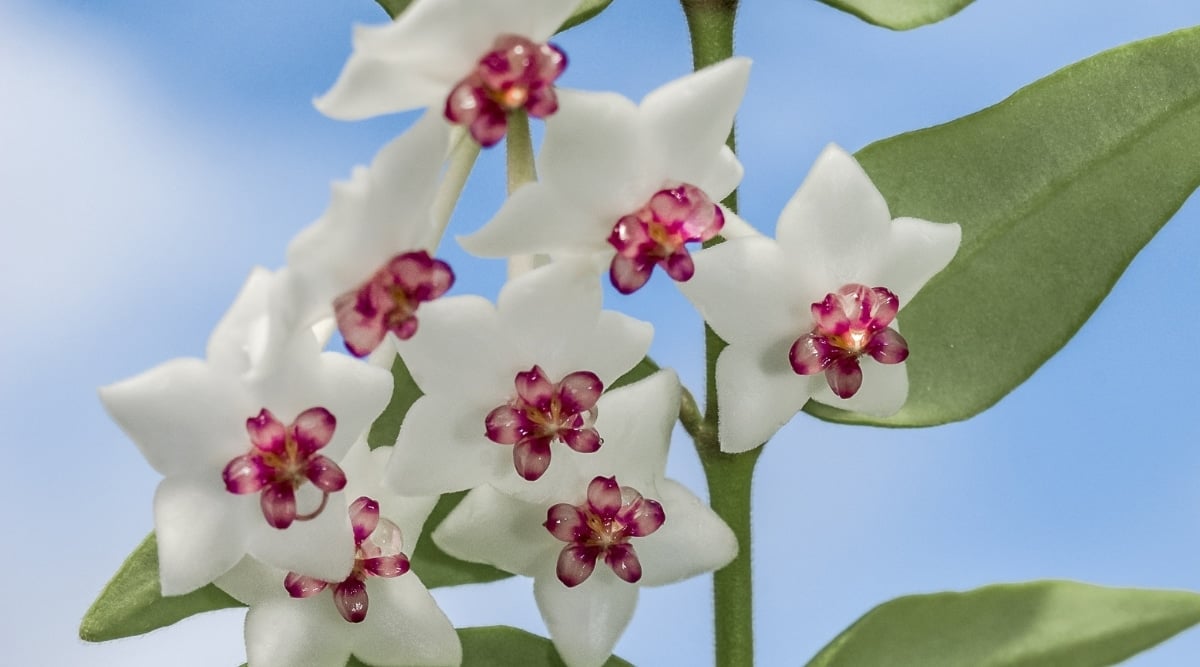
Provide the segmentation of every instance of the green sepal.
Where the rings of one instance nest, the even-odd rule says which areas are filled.
[[[82,619],[79,631],[80,638],[91,643],[139,635],[167,626],[195,614],[244,605],[211,584],[185,595],[164,597],[161,593],[156,539],[152,532],[132,553],[105,587]]]
[[[1054,73],[992,107],[944,125],[891,138],[866,147],[856,156],[887,200],[892,214],[962,224],[963,243],[951,265],[931,280],[897,318],[912,354],[906,362],[910,385],[907,403],[894,417],[873,418],[810,402],[804,410],[828,421],[893,426],[928,426],[965,419],[985,410],[1020,384],[1066,343],[1093,312],[1133,258],[1200,184],[1200,29],[1191,28],[1110,50]]]
[[[562,32],[585,22],[593,18],[609,6],[613,0],[582,0],[574,12],[556,32]],[[386,11],[389,16],[394,19],[408,7],[413,0],[376,0],[379,5]]]
[[[410,559],[412,571],[417,573],[427,588],[433,588],[473,583],[484,583],[507,578],[514,575],[486,564],[464,561],[449,555],[439,548],[431,538],[432,532],[461,501],[468,492],[462,491],[442,495],[426,522],[424,531],[425,535],[419,542]]]
[[[952,16],[971,3],[974,0],[818,0],[829,6],[851,14],[868,23],[894,30],[907,30],[938,22]]]
[[[970,591],[907,596],[881,604],[862,617],[819,652],[807,667],[847,667],[865,665],[888,665],[895,667],[1099,667],[1113,665],[1150,648],[1200,622],[1200,594],[1178,591],[1102,587],[1065,580],[988,586]]]
[[[401,357],[397,354],[390,369],[393,376],[393,393],[388,405],[371,426],[367,439],[370,449],[395,445],[404,418],[411,407],[423,394],[415,382]]]

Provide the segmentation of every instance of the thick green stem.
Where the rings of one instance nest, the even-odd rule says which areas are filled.
[[[717,358],[726,344],[705,324],[706,376],[705,412],[702,425],[687,429],[694,439],[706,475],[712,507],[735,532],[740,551],[734,561],[714,574],[715,637],[716,647],[715,664],[721,667],[750,667],[754,664],[751,550],[751,493],[753,472],[761,447],[742,454],[727,454],[720,451],[717,424],[719,408],[715,374]],[[694,68],[699,69],[732,56],[737,0],[681,0],[692,42]],[[736,191],[722,202],[732,210],[737,211]],[[732,130],[727,143],[732,149],[736,145]]]
[[[537,180],[529,119],[525,111],[516,111],[509,115],[506,139],[507,191],[510,197],[520,186]],[[509,280],[548,263],[550,259],[544,255],[534,254],[530,255],[515,255],[508,260],[508,276]]]
[[[440,241],[444,233],[480,151],[480,146],[464,131],[453,132],[452,147],[448,156],[449,166],[435,196],[432,208],[433,219],[438,229],[436,237]]]

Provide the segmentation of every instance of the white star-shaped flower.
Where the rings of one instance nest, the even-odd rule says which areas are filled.
[[[576,0],[424,0],[414,3],[389,25],[355,28],[353,53],[332,89],[316,101],[317,108],[330,117],[351,120],[422,107],[434,108],[451,122],[465,126],[479,143],[489,147],[505,135],[508,114],[518,109],[538,118],[554,113],[558,106],[553,83],[566,67],[566,54],[547,41],[580,4]]]
[[[489,482],[515,493],[553,494],[558,480],[566,476],[577,460],[594,455],[607,435],[593,424],[597,413],[607,413],[605,389],[644,358],[654,331],[650,325],[613,311],[601,311],[601,288],[586,265],[562,261],[526,274],[504,285],[495,306],[482,297],[462,296],[439,300],[427,306],[420,331],[399,350],[423,395],[411,406],[402,425],[388,471],[396,487],[415,493],[436,494],[467,489]]]
[[[453,285],[454,275],[448,264],[431,256],[440,239],[441,230],[431,213],[449,143],[449,129],[433,115],[427,114],[409,130],[380,150],[369,168],[355,168],[350,181],[334,184],[330,207],[318,221],[298,234],[288,248],[288,261],[297,286],[291,308],[298,322],[307,323],[334,316],[349,350],[358,357],[372,353],[389,332],[404,340],[412,336],[418,328],[418,306],[439,297]]]
[[[305,665],[311,667],[343,667],[351,655],[378,667],[417,665],[457,665],[462,661],[461,644],[451,624],[415,573],[409,570],[408,555],[413,553],[424,523],[438,498],[434,497],[406,497],[390,491],[381,482],[390,448],[371,449],[360,439],[342,461],[349,481],[344,493],[355,533],[343,542],[310,544],[311,549],[351,550],[355,554],[354,567],[331,581],[299,576],[247,558],[215,583],[248,607],[245,631],[248,663],[261,667]],[[340,503],[336,510],[345,514],[346,503]]]
[[[187,593],[216,579],[248,554],[268,563],[316,576],[333,577],[348,570],[352,553],[313,550],[310,544],[349,539],[350,525],[344,512],[324,510],[331,497],[336,498],[347,481],[337,462],[389,402],[391,374],[341,355],[320,352],[321,342],[310,330],[280,330],[277,306],[288,283],[285,271],[274,275],[261,269],[253,272],[238,298],[210,338],[206,360],[188,358],[174,359],[142,374],[100,389],[100,397],[111,416],[136,444],[151,466],[164,475],[154,501],[162,590],[167,596]]]
[[[747,83],[751,61],[738,56],[677,79],[648,94],[639,106],[615,93],[560,91],[561,111],[547,121],[545,139],[537,161],[541,181],[520,187],[486,226],[458,241],[468,251],[487,258],[534,254],[597,256],[608,267],[613,284],[623,293],[635,291],[647,281],[656,265],[677,281],[688,281],[694,269],[686,243],[705,241],[717,235],[746,234],[746,224],[716,203],[734,191],[743,176],[742,166],[725,143]]]
[[[663,477],[669,439],[678,411],[681,390],[673,371],[664,371],[609,394],[609,409],[598,417],[597,427],[605,429],[606,447],[581,461],[560,495],[539,503],[516,499],[488,485],[472,490],[434,532],[434,540],[444,551],[461,559],[487,563],[510,572],[534,578],[534,596],[558,652],[569,667],[597,667],[605,662],[632,616],[640,586],[665,585],[725,566],[737,555],[736,536],[712,510],[682,485]]]
[[[697,279],[679,286],[721,338],[729,344],[717,360],[716,375],[719,403],[719,435],[724,452],[743,452],[764,443],[811,398],[843,409],[882,416],[898,412],[907,398],[906,343],[894,326],[895,313],[953,258],[961,240],[960,226],[909,218],[892,219],[885,200],[853,157],[833,144],[824,149],[803,184],[786,206],[777,223],[777,241],[760,236],[735,239],[696,254]]]

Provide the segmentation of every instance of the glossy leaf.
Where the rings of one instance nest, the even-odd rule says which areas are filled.
[[[807,667],[847,667],[863,665],[890,665],[896,667],[1099,667],[1116,664],[1161,642],[1200,622],[1200,595],[1190,592],[1102,587],[1067,581],[1049,581],[1006,585],[994,585],[970,591],[907,596],[886,602],[867,613],[817,654]]]
[[[400,356],[396,355],[392,365],[393,385],[393,394],[388,405],[372,425],[367,438],[370,449],[394,445],[404,418],[414,402],[423,395]]]
[[[971,3],[974,0],[819,0],[827,5],[854,15],[868,23],[895,30],[906,30],[937,22],[952,16]]]
[[[482,583],[508,578],[511,574],[486,564],[464,561],[451,556],[440,549],[432,539],[421,539],[410,559],[412,570],[418,574],[426,587],[431,588],[473,583]],[[442,495],[425,524],[424,533],[428,536],[461,501],[467,491]]]
[[[519,665],[523,667],[565,667],[550,640],[513,627],[505,626],[461,628],[457,630],[463,645],[463,667],[492,667],[498,665]],[[603,667],[633,667],[629,663],[612,655]]]
[[[925,426],[965,419],[989,407],[1020,384],[1071,338],[1103,299],[1132,259],[1200,184],[1200,29],[1193,28],[1138,42],[1094,56],[1032,84],[997,105],[948,124],[888,139],[865,147],[857,157],[886,198],[893,214],[962,224],[963,244],[950,266],[931,281],[897,319],[912,352],[906,364],[910,381],[909,400],[898,415],[883,419],[864,417],[810,402],[805,410],[830,421],[900,426]]]
[[[660,370],[660,368],[650,357],[644,357],[638,364],[614,381],[606,390],[609,390],[621,387],[643,379]]]
[[[564,23],[557,32],[561,32],[585,22],[593,18],[609,6],[613,0],[582,0],[576,10]],[[381,7],[387,12],[390,17],[395,18],[409,6],[413,0],[376,0]]]
[[[199,613],[244,605],[211,584],[186,595],[162,597],[159,579],[157,547],[155,537],[152,532],[132,553],[104,589],[83,618],[79,632],[84,641],[97,642],[139,635],[174,623],[185,618]]]

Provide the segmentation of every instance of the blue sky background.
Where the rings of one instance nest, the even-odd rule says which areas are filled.
[[[205,339],[253,265],[279,266],[288,240],[325,209],[329,181],[344,178],[407,124],[409,115],[345,124],[319,116],[309,101],[332,83],[349,52],[350,24],[385,19],[371,0],[150,3],[139,0],[4,0],[0,12],[0,293],[6,332],[0,351],[0,408],[10,431],[3,448],[10,471],[0,489],[6,536],[0,566],[9,573],[0,618],[3,663],[26,665],[236,665],[243,661],[240,610],[208,614],[143,638],[89,646],[76,639],[77,621],[116,567],[152,526],[151,497],[159,479],[102,411],[94,389],[178,356],[202,356]],[[871,606],[898,595],[1042,578],[1070,578],[1105,584],[1200,590],[1200,445],[1196,292],[1200,215],[1193,201],[1151,242],[1080,334],[1028,382],[990,411],[966,423],[925,430],[850,429],[799,417],[767,447],[755,482],[757,654],[762,665],[797,665]],[[1200,7],[1191,1],[980,0],[945,23],[902,34],[875,28],[811,0],[745,1],[737,49],[757,61],[739,122],[739,148],[748,173],[742,191],[743,215],[767,232],[823,145],[833,140],[854,151],[876,139],[952,119],[990,104],[1060,67],[1121,43],[1200,23]],[[618,0],[601,18],[560,38],[572,61],[563,86],[616,90],[636,98],[691,67],[681,11],[669,0]],[[637,614],[616,651],[639,665],[705,664],[711,659],[708,578],[644,592]],[[676,291],[662,279],[620,305],[657,326],[654,354],[696,388],[701,377],[699,321]],[[437,592],[458,625],[509,623],[545,634],[527,580]],[[451,232],[470,232],[493,212],[503,196],[498,153],[483,158]],[[495,296],[503,265],[446,251],[461,277],[454,291]],[[1200,632],[1191,632],[1129,663],[1145,667],[1192,664],[1200,651]],[[682,438],[671,453],[670,473],[701,491],[700,466]]]

